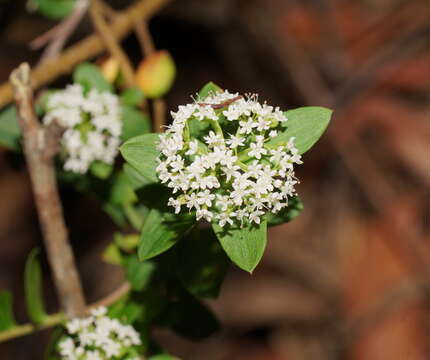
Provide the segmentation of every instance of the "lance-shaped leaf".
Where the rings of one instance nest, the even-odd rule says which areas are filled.
[[[164,252],[170,248],[188,232],[195,224],[195,214],[176,214],[158,209],[152,209],[149,213],[142,228],[138,254],[141,261],[151,258]]]
[[[144,94],[140,89],[136,87],[131,87],[133,88],[126,89],[120,96],[120,100],[123,105],[125,105],[139,107],[142,103],[145,98]]]
[[[7,330],[15,326],[16,326],[16,324],[13,313],[12,304],[12,296],[10,292],[6,291],[2,291],[1,293],[0,291],[0,332],[3,331]]]
[[[286,124],[287,129],[268,143],[274,145],[280,143],[287,143],[291,137],[295,137],[295,145],[301,155],[302,154],[309,150],[318,140],[322,135],[326,129],[330,121],[332,113],[332,110],[321,107],[304,107],[288,111],[284,114],[287,116],[288,120]]]
[[[24,281],[24,285],[26,304],[28,315],[31,321],[36,324],[42,324],[46,316],[42,291],[42,276],[40,264],[38,259],[39,249],[33,249],[27,259],[25,267]]]
[[[219,329],[219,323],[212,311],[208,306],[190,294],[177,283],[171,285],[169,291],[169,296],[170,300],[163,312],[156,322],[160,325],[169,327],[180,335],[193,340],[201,340],[211,335]]]
[[[56,20],[61,19],[71,14],[76,4],[76,0],[32,0],[31,2],[33,7],[41,14],[49,18]]]
[[[126,105],[121,106],[122,112],[122,116],[123,126],[121,138],[122,141],[127,141],[127,140],[136,136],[146,134],[150,132],[151,127],[149,117],[145,114],[136,108],[132,106]]]
[[[212,82],[208,82],[199,92],[199,98],[202,99],[206,98],[206,97],[212,93],[221,92],[222,90],[222,88]]]
[[[172,355],[166,354],[160,354],[152,356],[147,360],[180,360],[179,358],[171,356]]]
[[[265,218],[259,225],[253,224],[244,225],[243,227],[222,227],[215,223],[211,224],[223,248],[233,262],[242,269],[251,273],[253,271],[260,261],[265,249],[267,240],[267,221]]]
[[[136,255],[130,255],[127,259],[125,263],[126,267],[126,277],[131,286],[133,290],[137,291],[141,291],[146,288],[149,283],[156,268],[156,266],[153,261],[148,261],[140,262]]]
[[[140,173],[145,181],[145,185],[158,182],[156,171],[157,164],[156,160],[159,154],[159,152],[156,147],[159,140],[159,134],[146,134],[144,135],[138,136],[131,139],[124,143],[120,148],[121,153],[125,160],[135,169]]]
[[[10,106],[3,110],[0,114],[0,145],[16,151],[20,149],[19,140],[21,133],[18,123],[16,111],[16,106]]]
[[[96,89],[101,92],[112,92],[112,85],[107,82],[102,73],[96,65],[89,63],[81,63],[75,70],[73,74],[73,78],[74,82],[81,84],[85,90]]]
[[[196,228],[175,247],[176,253],[176,260],[175,271],[186,289],[192,294],[197,297],[216,298],[218,295],[230,262],[211,228],[201,229]]]

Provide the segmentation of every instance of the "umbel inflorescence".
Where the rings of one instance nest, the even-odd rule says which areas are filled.
[[[157,173],[160,181],[172,189],[174,196],[169,199],[169,204],[175,208],[175,212],[186,211],[195,211],[197,220],[202,219],[217,223],[221,226],[232,225],[241,226],[245,223],[259,223],[267,212],[277,213],[287,206],[289,197],[294,196],[297,182],[294,172],[294,164],[301,164],[301,157],[294,145],[294,138],[290,138],[287,142],[274,141],[280,132],[286,129],[288,119],[280,109],[264,104],[259,103],[256,95],[242,96],[225,91],[211,94],[204,99],[198,99],[193,103],[180,107],[176,113],[172,113],[173,123],[161,137],[158,147],[161,154],[158,159]]]
[[[96,309],[92,310],[92,316],[86,318],[70,320],[66,325],[68,336],[66,336],[59,342],[58,347],[59,352],[63,360],[103,360],[107,359],[120,360],[140,360],[138,348],[141,342],[138,332],[130,325],[124,325],[117,319],[111,319],[106,314],[107,310],[104,306]]]
[[[91,89],[87,94],[80,84],[70,85],[64,90],[53,93],[49,98],[47,104],[47,111],[43,121],[46,125],[54,121],[65,129],[61,140],[62,152],[64,159],[64,169],[77,173],[85,173],[94,161],[100,161],[108,164],[112,164],[118,152],[122,130],[121,112],[118,97],[114,94]]]

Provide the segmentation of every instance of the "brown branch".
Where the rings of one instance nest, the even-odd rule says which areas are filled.
[[[134,72],[133,67],[129,59],[122,49],[117,40],[112,32],[110,27],[104,18],[103,13],[103,9],[99,0],[92,0],[90,8],[90,13],[93,24],[99,35],[102,39],[106,47],[112,56],[117,60],[119,64],[126,83],[127,87],[131,87],[135,85],[135,76]]]
[[[40,63],[41,63],[49,59],[56,59],[59,55],[65,44],[85,15],[88,9],[89,0],[78,0],[76,3],[75,8],[71,15],[69,16],[58,25],[46,33],[32,41],[29,46],[35,49],[48,45],[41,56]]]
[[[105,49],[104,43],[101,37],[97,34],[93,34],[82,40],[65,50],[61,56],[54,60],[48,60],[34,69],[31,75],[34,88],[38,88],[46,84],[59,76],[69,73],[76,65],[97,55]],[[158,11],[171,0],[141,0],[124,11],[120,13],[110,27],[112,33],[116,39],[120,39],[126,36],[133,27],[136,22],[142,19],[146,19]],[[8,82],[0,86],[0,108],[13,100],[12,88]]]
[[[147,55],[148,56],[156,51],[151,35],[149,31],[147,22],[145,21],[138,21],[135,25],[134,29],[141,48],[143,53]]]
[[[58,192],[53,160],[59,137],[56,137],[57,141],[52,141],[55,128],[41,126],[35,114],[33,96],[33,91],[31,86],[30,69],[28,64],[24,63],[11,73],[10,79],[17,107],[18,119],[23,135],[23,148],[29,171],[38,215],[42,230],[49,260],[53,273],[54,282],[63,308],[68,316],[75,317],[83,315],[85,311],[85,303],[82,288],[76,267],[72,250],[68,241],[68,234],[64,221],[62,208]]]
[[[118,288],[108,295],[100,300],[90,305],[90,308],[94,308],[102,306],[108,306],[114,303],[131,290],[130,283],[126,282],[121,285]]]

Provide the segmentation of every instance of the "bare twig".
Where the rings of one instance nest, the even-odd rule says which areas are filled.
[[[134,29],[141,48],[143,53],[147,55],[147,56],[155,52],[155,48],[151,35],[149,31],[147,22],[145,21],[138,21],[135,25]]]
[[[23,147],[28,166],[33,189],[36,206],[43,233],[49,261],[53,272],[54,281],[63,308],[68,316],[75,317],[84,314],[85,310],[84,296],[76,267],[72,250],[68,241],[68,234],[64,221],[62,207],[60,202],[54,168],[53,159],[58,140],[53,142],[52,131],[58,130],[41,126],[35,114],[30,75],[30,68],[28,64],[24,63],[11,73],[10,79],[13,89],[18,112],[18,119],[23,135]]]
[[[115,291],[114,291],[105,297],[98,301],[92,304],[91,304],[90,308],[94,308],[102,306],[108,306],[112,304],[121,298],[131,290],[130,286],[128,282],[126,282],[119,286]]]
[[[56,59],[59,55],[65,44],[85,15],[88,9],[89,0],[78,0],[76,3],[75,8],[71,15],[68,17],[58,25],[46,33],[32,41],[29,45],[35,49],[42,47],[48,44],[41,57],[40,62],[41,63],[49,59]]]
[[[31,75],[34,88],[38,88],[46,84],[57,77],[68,73],[79,63],[95,56],[104,50],[105,46],[101,37],[97,34],[93,34],[67,49],[55,60],[48,60],[33,70]],[[115,20],[110,27],[112,33],[116,39],[121,39],[131,30],[136,22],[149,17],[159,10],[171,0],[142,0],[133,5],[123,12],[119,13]],[[11,85],[5,82],[0,88],[0,108],[12,101],[13,97]]]
[[[113,57],[117,60],[119,64],[127,86],[131,87],[135,85],[135,76],[134,72],[133,67],[129,59],[122,49],[117,40],[112,32],[110,27],[105,20],[103,14],[103,8],[100,4],[101,2],[97,0],[92,0],[90,8],[90,12],[93,24],[95,28],[105,44],[112,57]]]

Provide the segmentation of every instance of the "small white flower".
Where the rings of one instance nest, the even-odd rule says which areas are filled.
[[[244,134],[248,134],[252,132],[256,125],[252,120],[245,120],[239,122],[240,127],[239,129],[239,133]]]
[[[101,306],[102,307],[95,308],[91,310],[91,314],[95,317],[101,317],[107,314],[107,309],[105,307]]]
[[[257,224],[260,224],[261,220],[261,216],[263,216],[265,214],[264,211],[257,210],[253,212],[249,215],[249,220],[251,223],[253,222]]]
[[[220,135],[216,135],[213,131],[210,131],[208,135],[204,137],[204,139],[207,145],[211,146],[215,146],[220,145],[223,143],[223,140],[221,136]]]
[[[208,221],[209,222],[211,222],[213,217],[213,213],[212,212],[207,210],[208,209],[198,209],[196,213],[196,218],[197,220],[204,219]]]
[[[286,118],[280,109],[258,102],[258,97],[254,95],[240,96],[225,91],[213,93],[196,103],[179,107],[178,112],[172,114],[174,120],[160,140],[159,147],[160,154],[156,171],[161,182],[171,188],[174,194],[168,201],[168,205],[174,208],[175,213],[180,213],[183,207],[189,211],[195,211],[197,220],[203,219],[224,226],[242,225],[248,223],[260,224],[267,212],[276,213],[288,205],[288,198],[295,195],[295,186],[298,182],[294,175],[294,164],[301,164],[301,157],[292,137],[287,143],[273,148],[270,141],[284,131]],[[189,139],[190,134],[186,130],[187,122],[196,119],[207,123],[208,129],[197,137]],[[219,107],[225,103],[224,108]]]
[[[231,225],[233,225],[233,219],[236,215],[236,213],[234,212],[229,213],[225,212],[221,212],[217,217],[218,222],[219,220],[219,225],[222,227],[224,227],[227,223]]]
[[[251,149],[248,153],[249,156],[254,157],[257,159],[261,159],[262,155],[266,155],[267,153],[267,151],[261,144],[257,143],[251,143],[250,145],[250,149]]]
[[[214,110],[211,106],[200,106],[194,114],[199,120],[209,119],[212,120],[217,120],[218,118]]]
[[[194,141],[190,141],[189,146],[189,150],[184,154],[189,155],[193,155],[197,153],[198,149],[198,141],[196,140],[192,140]]]
[[[240,146],[244,146],[244,138],[240,136],[232,135],[226,142],[230,147],[230,148],[234,149]]]
[[[65,129],[61,141],[61,145],[66,155],[64,162],[64,169],[77,173],[85,173],[94,161],[100,161],[108,164],[112,164],[118,152],[122,130],[121,112],[118,96],[106,92],[102,93],[93,89],[86,95],[81,85],[74,84],[67,86],[64,90],[56,92],[49,97],[47,104],[47,111],[43,119],[44,124],[50,124],[53,120]]]
[[[168,203],[168,205],[174,207],[175,209],[175,214],[178,214],[180,212],[181,208],[181,202],[178,200],[174,198],[169,198]]]
[[[132,326],[123,324],[116,319],[112,319],[106,316],[108,310],[104,307],[91,310],[92,316],[81,319],[72,319],[65,325],[68,333],[59,343],[58,350],[62,360],[94,360],[113,359],[119,356],[127,358],[136,352],[137,348],[134,347],[142,344],[139,335]]]

